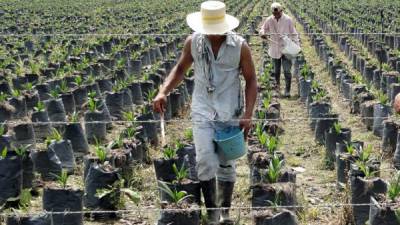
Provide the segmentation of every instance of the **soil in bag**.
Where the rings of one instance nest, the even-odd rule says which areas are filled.
[[[293,212],[286,210],[277,210],[279,211],[271,210],[266,210],[264,211],[257,211],[255,212],[253,217],[254,225],[297,225],[298,223],[296,216]]]
[[[74,154],[81,155],[87,154],[89,151],[89,146],[83,129],[81,124],[79,123],[74,123],[72,124],[67,124],[65,128],[64,137],[64,139],[69,140],[70,140]]]
[[[61,140],[63,141],[55,142],[57,141],[52,141],[48,146],[48,150],[51,150],[55,152],[58,158],[61,162],[61,164],[62,168],[66,170],[69,174],[73,174],[75,167],[75,160],[72,148],[71,142],[68,140]]]
[[[157,225],[200,225],[200,210],[196,209],[192,209],[194,210],[176,211],[170,210],[162,211],[160,217],[160,218],[157,223]]]
[[[22,217],[12,216],[7,218],[7,225],[53,225],[51,221],[51,219],[50,215],[46,215],[41,215],[33,217]]]
[[[34,151],[31,153],[35,169],[38,173],[40,173],[42,180],[47,181],[56,180],[56,178],[53,174],[61,174],[62,169],[62,165],[60,160],[57,156],[54,150],[49,148],[45,151]]]
[[[396,208],[390,206],[386,206],[383,204],[393,204],[393,202],[388,202],[384,200],[386,199],[384,195],[379,195],[375,198],[371,196],[371,203],[369,215],[369,225],[400,225],[400,222],[397,213]]]
[[[112,195],[107,195],[101,198],[97,196],[98,190],[110,188],[119,178],[118,170],[116,170],[108,166],[99,165],[96,163],[92,163],[89,168],[85,181],[85,192],[84,203],[85,207],[89,209],[100,210],[116,210],[119,196],[119,193],[114,193],[112,197]],[[91,216],[95,219],[110,219],[118,217],[117,213],[93,213]]]
[[[67,189],[49,188],[45,188],[43,192],[43,209],[50,212],[65,212],[65,214],[55,214],[51,215],[54,224],[61,225],[83,225],[83,214],[79,213],[73,213],[69,214],[68,212],[75,212],[83,210],[83,191],[79,190]]]
[[[20,159],[16,156],[8,156],[4,159],[0,159],[0,205],[6,204],[9,198],[15,198],[19,196],[21,190],[22,184],[22,168]]]

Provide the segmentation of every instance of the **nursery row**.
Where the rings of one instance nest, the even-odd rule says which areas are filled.
[[[332,84],[337,86],[344,99],[348,99],[352,114],[361,114],[361,117],[367,128],[372,130],[373,134],[382,137],[383,143],[383,152],[379,153],[372,145],[364,146],[363,141],[351,140],[351,128],[342,128],[337,120],[338,116],[334,114],[329,115],[329,103],[325,103],[325,107],[320,106],[320,110],[325,108],[318,118],[328,115],[325,130],[316,131],[316,140],[320,136],[325,136],[319,142],[325,145],[327,162],[334,166],[337,174],[337,188],[350,191],[348,198],[350,204],[355,204],[351,207],[352,217],[349,222],[356,224],[365,224],[368,220],[370,224],[400,224],[397,216],[398,194],[396,190],[399,186],[399,173],[394,170],[391,171],[392,180],[388,183],[380,178],[380,168],[382,157],[376,158],[372,155],[393,152],[389,147],[388,141],[393,139],[397,132],[388,134],[388,123],[394,123],[387,119],[391,112],[388,99],[380,92],[373,92],[368,84],[373,81],[367,79],[365,70],[360,70],[359,74],[354,74],[353,70],[346,68],[346,62],[341,62],[332,46],[333,42],[328,42],[326,37],[314,33],[318,28],[311,22],[314,17],[291,8],[300,22],[308,33],[313,33],[309,37],[318,55],[328,71]],[[332,40],[338,44],[343,51],[350,47],[341,46],[340,37],[333,35]],[[353,61],[354,69],[360,69],[361,65]],[[346,56],[352,59],[350,51],[346,51]],[[388,91],[393,92],[393,84]],[[302,74],[300,82],[305,78]],[[380,85],[377,89],[384,89]],[[380,70],[371,70],[375,73]],[[363,207],[356,204],[365,204]],[[310,113],[315,112],[311,108]],[[369,110],[369,114],[364,113]]]

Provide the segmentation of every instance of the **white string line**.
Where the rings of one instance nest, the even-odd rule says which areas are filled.
[[[0,37],[10,37],[43,36],[68,36],[72,37],[77,36],[102,36],[100,37],[107,36],[186,36],[194,34],[192,33],[84,33],[80,34],[76,33],[55,33],[31,34],[27,33],[21,34],[6,34],[2,33],[4,34],[0,34]],[[371,35],[395,35],[400,36],[400,33],[396,32],[340,32],[303,32],[299,33],[284,33],[288,35],[303,34],[328,35],[358,35],[362,34]],[[236,33],[240,35],[253,36],[260,36],[260,34],[250,33]],[[268,33],[268,35],[281,35],[281,33]]]
[[[117,213],[125,214],[129,213],[145,211],[166,212],[191,212],[201,210],[200,207],[180,209],[162,209],[154,207],[140,207],[136,208],[121,210],[97,210],[77,211],[49,212],[51,211],[31,212],[21,212],[1,213],[0,217],[19,216],[49,215],[64,215],[75,214],[96,213],[100,214]],[[309,205],[311,204],[303,205],[277,206],[265,206],[261,207],[243,206],[232,207],[228,208],[224,207],[214,208],[207,208],[207,210],[221,210],[225,209],[238,210],[258,210],[281,209],[290,209],[313,208],[333,208],[350,207],[354,207],[373,206],[376,204],[368,203],[353,204],[349,203],[341,203],[337,204],[325,204]],[[400,205],[397,203],[383,203],[379,206],[386,207],[393,207]]]
[[[243,121],[262,122],[277,122],[290,121],[313,120],[337,120],[341,122],[346,122],[347,120],[339,118],[332,117],[328,118],[324,117],[301,117],[297,118],[290,118],[268,119],[241,119],[219,120],[215,119],[201,120],[177,119],[163,120],[168,123],[190,122],[194,123],[217,122],[239,122]],[[21,121],[5,121],[0,123],[2,125],[25,124],[41,125],[56,124],[64,125],[65,124],[101,124],[105,123],[107,124],[111,123],[115,124],[118,123],[122,124],[129,123],[161,123],[161,120],[155,119],[150,120],[142,120],[144,121],[137,120],[133,121],[125,120],[98,121],[87,121],[79,122],[81,121],[76,122],[62,121],[37,122]],[[388,119],[392,117],[359,117],[356,119]]]

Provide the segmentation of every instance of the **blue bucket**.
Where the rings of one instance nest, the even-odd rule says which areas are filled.
[[[218,147],[218,152],[223,155],[221,156],[226,160],[234,160],[238,159],[246,154],[246,150],[247,150],[244,138],[244,134],[242,130],[238,127],[229,127],[222,130],[218,130],[216,131],[214,140],[216,143]]]

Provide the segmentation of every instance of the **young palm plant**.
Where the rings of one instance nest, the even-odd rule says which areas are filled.
[[[274,154],[277,150],[279,145],[279,141],[277,137],[275,136],[268,136],[267,143],[267,148],[270,154]]]
[[[180,169],[178,169],[176,164],[174,163],[172,167],[173,167],[173,170],[176,176],[176,180],[173,182],[177,183],[181,183],[183,180],[188,178],[188,170],[183,164]]]
[[[125,180],[124,179],[120,179],[116,181],[115,181],[113,185],[111,185],[107,188],[99,189],[96,192],[96,197],[100,199],[107,197],[108,198],[112,200],[112,204],[117,206],[119,208],[123,208],[125,204],[125,200],[126,198],[135,204],[138,205],[141,199],[140,193],[136,191],[135,191],[131,188],[124,188],[125,184]]]
[[[105,147],[103,146],[96,140],[95,151],[95,153],[98,158],[100,163],[102,164],[106,161],[107,157],[107,151]]]
[[[46,108],[45,104],[41,101],[37,102],[36,106],[34,106],[34,111],[39,112],[44,112]]]
[[[69,176],[67,170],[63,169],[60,174],[61,175],[54,174],[52,174],[56,177],[57,181],[62,188],[65,189],[66,189]]]
[[[5,147],[1,150],[0,159],[4,160],[5,159],[6,159],[8,153],[8,149],[9,148]]]
[[[283,160],[280,160],[278,156],[276,155],[274,155],[271,159],[269,163],[269,165],[266,176],[267,181],[271,183],[276,183],[281,175],[281,171],[283,167]]]
[[[389,183],[388,191],[388,195],[389,199],[393,202],[397,201],[396,200],[400,195],[400,172],[399,170],[396,174],[396,175]]]
[[[63,140],[63,136],[62,135],[57,129],[53,128],[51,133],[46,139],[46,143],[47,145],[51,144],[52,140],[53,141],[59,142]]]
[[[336,134],[340,134],[341,132],[342,127],[340,123],[339,122],[335,122],[333,125],[334,130]]]
[[[182,202],[191,197],[191,195],[188,195],[186,191],[182,191],[172,190],[165,182],[159,181],[158,180],[159,185],[159,189],[164,192],[171,198],[172,202],[173,203],[177,205],[181,204]]]
[[[163,154],[163,156],[165,160],[169,160],[175,158],[176,158],[177,154],[177,153],[176,149],[170,146],[168,146],[164,149]]]

